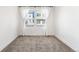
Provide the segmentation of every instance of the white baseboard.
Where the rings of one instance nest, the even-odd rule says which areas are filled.
[[[61,41],[72,49],[77,52],[77,49],[73,48],[72,45],[73,44],[71,44],[62,37],[58,35],[55,34],[56,37]]]
[[[12,39],[11,37],[11,40],[6,43],[1,49],[0,47],[0,52],[5,48],[12,42],[19,36],[17,35]]]

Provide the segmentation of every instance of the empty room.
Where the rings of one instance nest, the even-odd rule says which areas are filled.
[[[77,6],[71,6],[73,7],[69,6],[0,6],[0,51],[3,52],[79,52],[79,26],[78,28],[79,22],[79,7]]]

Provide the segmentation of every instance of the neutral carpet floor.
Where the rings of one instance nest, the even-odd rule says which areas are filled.
[[[19,37],[15,40],[2,51],[3,52],[73,52],[73,50],[66,45],[64,44],[59,40],[55,37],[51,36],[46,37],[44,36],[25,36],[23,37],[21,36]]]

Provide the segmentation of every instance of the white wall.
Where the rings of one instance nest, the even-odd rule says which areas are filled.
[[[54,16],[53,18],[54,14],[54,8],[52,7],[50,7],[49,14],[47,21],[47,26],[46,35],[54,35]]]
[[[17,37],[18,33],[18,7],[14,7],[10,6],[12,7],[8,6],[10,7],[6,6],[7,7],[3,6],[3,8],[1,5],[0,10],[0,51],[10,43]]]
[[[79,51],[79,7],[54,7],[54,12],[55,16],[54,14],[55,26],[55,35],[58,37],[60,37],[58,38],[69,46],[76,51]]]
[[[46,27],[41,27],[37,26],[29,27],[24,28],[24,25],[23,20],[24,19],[20,18],[20,27],[21,25],[20,29],[21,27],[20,34],[21,35],[23,35],[23,31],[24,31],[24,35],[46,35],[44,34],[49,35],[54,35],[54,28],[53,24],[54,26],[53,21],[53,7],[45,7],[48,8],[49,15],[48,15]],[[23,11],[22,10],[22,7],[21,7],[19,12]],[[29,8],[28,6],[27,8]],[[23,8],[24,10],[24,7]],[[26,8],[26,7],[25,6],[25,8]],[[20,14],[20,16],[21,16],[21,15]]]

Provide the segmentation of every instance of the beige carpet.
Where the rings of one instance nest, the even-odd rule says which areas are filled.
[[[1,52],[73,52],[73,50],[64,44],[56,38],[52,36],[51,37],[39,36],[25,36],[23,37],[21,36],[19,37],[15,40]]]

